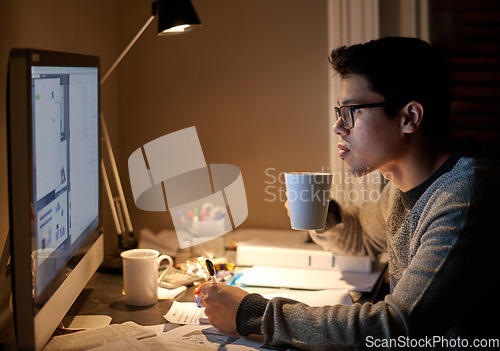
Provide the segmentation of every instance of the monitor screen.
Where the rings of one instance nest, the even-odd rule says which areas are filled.
[[[42,303],[51,295],[43,292],[51,289],[50,285],[81,244],[98,225],[99,206],[98,99],[98,75],[96,67],[57,67],[31,66],[32,94],[32,131],[33,179],[34,243],[35,247],[34,254],[34,294],[36,303]]]
[[[10,227],[13,274],[13,295],[15,324],[19,349],[39,349],[43,346],[102,260],[102,239],[100,227],[100,198],[99,175],[100,154],[99,119],[99,62],[98,57],[38,50],[12,50],[9,63],[8,90],[8,116]]]

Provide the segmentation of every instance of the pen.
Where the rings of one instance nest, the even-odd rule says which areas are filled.
[[[196,209],[195,212],[189,211],[188,214],[190,217],[193,223],[194,223],[198,222],[199,218],[198,217]]]
[[[183,215],[181,211],[179,211],[177,212],[180,218],[183,225],[186,230],[191,236],[198,237],[196,233],[193,230],[191,226],[186,220]]]
[[[208,259],[206,259],[206,266],[210,276],[211,276],[212,281],[212,285],[215,287],[216,286],[218,281],[217,282],[216,272],[213,263]]]
[[[235,276],[234,277],[228,285],[230,286],[234,286],[237,280],[243,276],[243,273],[240,273]]]

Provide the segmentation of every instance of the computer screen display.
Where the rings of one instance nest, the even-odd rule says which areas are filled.
[[[9,201],[10,231],[13,300],[17,349],[41,349],[103,260],[103,244],[100,220],[100,197],[99,64],[99,58],[94,56],[30,49],[12,49],[9,60],[7,97]]]
[[[35,301],[42,304],[46,298],[44,293],[76,251],[79,246],[98,225],[99,205],[98,98],[98,72],[96,67],[57,67],[31,66],[32,94],[32,130],[33,178],[34,241],[35,247],[33,260],[36,265],[34,271],[34,287]]]

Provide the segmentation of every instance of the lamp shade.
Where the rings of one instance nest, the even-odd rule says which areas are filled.
[[[158,0],[158,35],[174,35],[187,32],[201,26],[201,23],[193,6],[190,0]]]

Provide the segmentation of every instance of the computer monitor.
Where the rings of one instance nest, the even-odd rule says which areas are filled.
[[[41,350],[103,260],[103,239],[100,220],[100,195],[99,176],[100,154],[99,119],[99,58],[94,56],[30,49],[12,49],[9,60],[7,99],[9,202],[13,303],[17,350]]]

